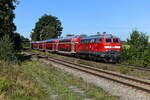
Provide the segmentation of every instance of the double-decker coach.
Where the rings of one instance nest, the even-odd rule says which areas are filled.
[[[79,42],[82,37],[68,37],[70,38],[65,38],[59,39],[58,43],[58,47],[57,50],[58,48],[58,53],[62,53],[67,54],[76,55],[76,52],[78,52],[78,46]]]
[[[56,51],[56,45],[55,47],[56,43],[56,40],[58,39],[52,39],[48,40],[45,40],[46,46],[45,50],[47,51],[54,52]]]

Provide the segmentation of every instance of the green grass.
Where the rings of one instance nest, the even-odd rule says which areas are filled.
[[[84,100],[86,95],[86,98],[93,98],[96,100],[118,100],[118,97],[115,97],[105,92],[100,88],[86,82],[81,78],[77,78],[70,74],[62,71],[49,65],[43,64],[45,63],[40,62],[39,63],[37,59],[32,59],[32,61],[28,61],[24,62],[20,65],[12,65],[5,63],[0,63],[0,100],[55,100]],[[83,94],[80,93],[72,90],[68,87],[73,86],[74,86],[84,92],[83,93]]]
[[[41,62],[40,64],[36,62],[33,62],[35,66],[32,66],[32,68],[30,68],[30,72],[31,70],[32,72],[37,74],[37,75],[42,78],[47,85],[48,83],[50,87],[53,91],[53,93],[58,95],[58,100],[61,100],[63,97],[63,100],[82,100],[84,99],[82,95],[79,93],[74,92],[69,89],[68,87],[71,86],[75,86],[83,90],[84,90],[85,94],[89,97],[94,98],[98,100],[100,100],[102,98],[103,98],[102,100],[114,100],[117,98],[112,96],[111,96],[103,91],[103,90],[98,87],[95,86],[91,84],[89,84],[83,81],[82,78],[76,78],[71,75],[67,73],[62,72],[58,69],[51,67],[45,67],[45,65],[41,65]],[[91,93],[91,89],[93,90]],[[100,91],[97,91],[98,90]]]
[[[28,72],[21,66],[17,65],[13,65],[13,66],[6,63],[1,63],[0,65],[1,70],[0,75],[0,100],[43,100],[47,94],[44,92],[43,88],[40,87],[36,82],[37,81],[34,81]]]

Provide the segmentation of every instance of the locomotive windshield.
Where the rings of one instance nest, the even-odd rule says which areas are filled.
[[[119,40],[115,38],[113,40],[114,43],[119,43]]]
[[[104,41],[107,43],[112,43],[112,40],[108,38]]]

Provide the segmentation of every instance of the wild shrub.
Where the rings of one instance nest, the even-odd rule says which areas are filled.
[[[148,49],[144,51],[144,65],[145,67],[148,66],[150,67],[150,46]]]
[[[3,61],[9,61],[7,62],[11,61],[15,61],[17,59],[15,49],[14,51],[14,46],[12,41],[10,37],[8,36],[10,35],[6,35],[1,38],[0,39],[0,47],[1,45],[0,50],[0,60]]]
[[[130,48],[124,48],[123,46],[122,50],[121,59],[122,62],[120,63],[125,63],[134,65],[138,66],[142,66],[144,65],[144,61],[147,65],[149,58],[148,56],[144,56],[146,55],[150,55],[146,53],[149,51],[145,51],[148,46],[148,41],[149,37],[144,33],[140,32],[136,30],[133,30],[133,31],[130,36],[131,37],[127,39],[127,42],[129,46],[130,44]],[[146,59],[146,63],[145,61]]]

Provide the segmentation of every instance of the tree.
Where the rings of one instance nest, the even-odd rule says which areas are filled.
[[[63,27],[62,29],[61,24],[61,23],[59,19],[57,17],[50,15],[44,14],[46,15],[42,16],[36,24],[34,30],[33,28],[32,39],[33,41],[46,40],[46,39],[57,38],[61,35]]]
[[[16,57],[16,53],[14,49],[14,46],[12,40],[9,35],[5,34],[7,35],[5,35],[1,38],[0,39],[0,47],[1,45],[0,52],[0,60],[3,61],[1,60],[5,61],[9,61],[7,62],[11,61],[15,61],[17,58]]]
[[[1,37],[7,34],[10,36],[12,36],[14,31],[16,30],[16,26],[14,25],[13,21],[15,17],[15,13],[14,15],[13,10],[15,9],[17,2],[17,0],[0,0],[0,38],[3,38]]]
[[[72,37],[76,35],[73,34],[67,34],[66,37]]]
[[[148,41],[149,37],[145,34],[136,30],[133,30],[132,34],[130,35],[130,39],[127,39],[127,42],[130,46],[132,48],[140,50],[140,51],[145,49],[148,45]]]
[[[133,30],[132,34],[131,34],[129,39],[127,39],[128,46],[129,45],[131,46],[128,48],[122,48],[122,52],[121,56],[122,60],[123,61],[127,62],[131,64],[140,65],[142,66],[144,64],[144,60],[148,58],[149,57],[144,57],[146,53],[147,55],[149,51],[145,51],[146,49],[147,47],[148,49],[148,41],[149,37],[145,34],[136,30]],[[149,61],[148,59],[147,62]]]
[[[13,11],[15,10],[16,6],[18,3],[18,1],[16,0],[0,0],[0,47],[1,45],[0,50],[0,60],[8,61],[12,61],[12,60],[14,61],[16,57],[16,52],[15,47],[17,44],[15,43],[18,43],[13,41],[16,40],[17,37],[15,36],[14,32],[16,29],[16,27],[14,23],[13,22],[13,21],[15,17],[15,15]]]

